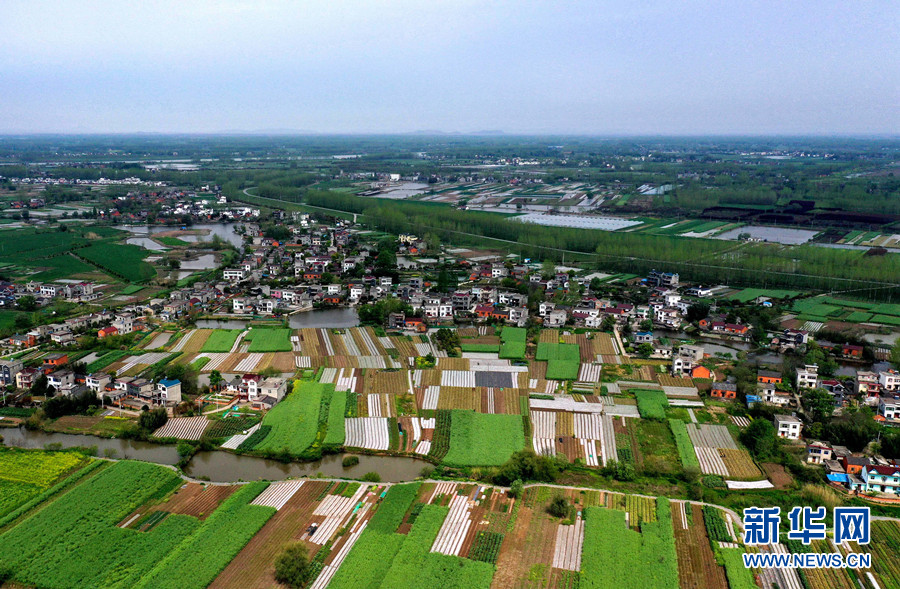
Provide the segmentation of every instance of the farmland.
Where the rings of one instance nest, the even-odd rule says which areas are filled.
[[[267,436],[254,449],[280,451],[285,449],[292,454],[299,455],[311,445],[316,438],[320,408],[323,393],[328,385],[306,381],[297,380],[294,384],[293,391],[265,415],[261,426],[271,428]]]
[[[547,371],[547,378],[555,380],[573,380],[577,378],[580,365],[580,351],[578,345],[574,344],[567,344],[539,342],[535,358],[538,360],[545,360],[548,362]]]
[[[452,410],[449,450],[444,460],[447,464],[461,466],[480,466],[499,465],[505,462],[511,454],[525,447],[525,443],[522,419],[520,415],[502,415],[482,414],[461,410]]]
[[[85,458],[80,454],[72,452],[33,452],[9,449],[0,449],[0,517],[7,515],[17,508],[38,496],[67,474],[86,464]]]
[[[246,341],[251,341],[247,351],[251,353],[268,352],[290,352],[292,349],[290,338],[292,334],[292,330],[288,329],[274,328],[257,328],[249,331],[245,338]]]
[[[665,409],[668,405],[668,401],[664,392],[656,390],[638,390],[634,392],[637,400],[637,405],[642,418],[660,420],[665,419]]]
[[[236,329],[215,329],[201,347],[201,351],[206,352],[221,353],[230,352],[242,330]]]
[[[104,243],[87,246],[76,251],[78,256],[100,267],[114,276],[130,282],[144,282],[156,276],[156,271],[151,265],[144,261],[149,252],[141,247],[125,244]]]

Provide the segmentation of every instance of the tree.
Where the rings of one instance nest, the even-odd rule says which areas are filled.
[[[613,332],[617,322],[615,317],[608,315],[604,317],[601,323],[601,330],[605,332],[609,333]]]
[[[50,391],[48,380],[46,375],[42,373],[35,380],[32,384],[30,390],[31,396],[47,396]]]
[[[569,503],[563,495],[556,495],[547,508],[547,512],[554,517],[563,518],[569,516],[570,507]]]
[[[152,432],[165,425],[168,419],[168,416],[165,408],[160,407],[155,409],[142,411],[139,417],[138,424],[141,429],[147,432]]]
[[[707,317],[710,310],[710,303],[699,301],[690,305],[687,310],[686,317],[689,322],[696,322]]]
[[[637,348],[637,354],[642,358],[649,358],[653,354],[654,350],[653,345],[645,342],[640,344]]]
[[[516,479],[511,485],[508,494],[511,498],[520,498],[524,491],[524,485],[521,479]]]
[[[555,458],[537,455],[531,450],[526,449],[514,453],[507,462],[502,465],[494,476],[494,483],[501,485],[510,485],[514,480],[547,482],[553,482],[561,469]]]
[[[311,572],[309,565],[309,559],[307,550],[303,543],[299,542],[295,542],[286,546],[278,556],[275,562],[275,580],[292,588],[298,588],[304,586],[310,578]]]
[[[37,303],[35,297],[30,295],[25,296],[21,297],[15,302],[18,308],[23,311],[29,312],[34,311],[37,307]]]
[[[820,389],[813,389],[803,394],[802,401],[804,407],[810,414],[813,420],[819,422],[823,422],[833,414],[834,408],[834,399],[827,391]]]
[[[210,385],[213,389],[218,390],[224,379],[221,374],[218,370],[214,370],[209,374],[209,379]]]
[[[639,326],[639,330],[642,331],[651,331],[653,327],[652,320],[650,319],[645,319],[640,322]]]
[[[774,451],[776,446],[775,429],[773,424],[767,419],[762,418],[758,418],[753,420],[749,426],[741,433],[740,440],[756,458],[765,458],[770,456]]]
[[[553,260],[547,259],[542,263],[541,270],[541,276],[545,279],[549,279],[556,275],[556,265]]]

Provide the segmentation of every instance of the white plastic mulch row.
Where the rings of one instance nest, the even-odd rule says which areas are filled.
[[[291,335],[290,338],[291,345],[294,352],[298,352],[302,351],[301,346],[301,342],[299,336],[295,335]]]
[[[534,437],[533,440],[533,445],[535,453],[539,455],[550,456],[556,456],[555,440],[553,439]]]
[[[603,465],[606,466],[607,462],[611,460],[618,460],[617,449],[612,415],[604,414],[602,417],[602,438],[601,438],[603,454]]]
[[[254,505],[267,506],[280,510],[303,485],[305,481],[299,480],[288,480],[271,484],[258,496],[249,504]]]
[[[169,356],[169,352],[158,352],[131,356],[126,360],[124,365],[119,369],[118,373],[121,374],[138,365],[151,365],[164,359]]]
[[[574,437],[581,439],[590,439],[597,440],[601,438],[602,422],[602,416],[599,414],[574,413]]]
[[[686,427],[694,447],[738,449],[737,445],[726,426],[721,425],[699,424],[691,424]]]
[[[353,356],[361,356],[362,354],[357,345],[353,337],[349,332],[346,331],[339,336],[348,352],[348,355]]]
[[[347,539],[330,564],[324,565],[315,581],[309,589],[325,589],[352,548],[364,530],[368,522],[368,520],[358,524],[358,528],[348,534]]]
[[[595,440],[591,439],[581,439],[580,442],[584,451],[586,464],[589,466],[600,466],[600,457],[596,447]]]
[[[746,427],[750,425],[750,421],[747,417],[741,416],[731,416],[731,420],[732,420],[734,424],[740,427]]]
[[[556,429],[557,413],[548,411],[531,411],[531,418],[534,436],[536,438],[547,438],[552,439],[556,437]]]
[[[314,510],[313,515],[324,516],[324,520],[309,539],[313,543],[324,545],[341,525],[347,517],[351,515],[352,511],[368,489],[368,485],[360,485],[359,489],[349,498],[336,495],[327,495]]]
[[[250,332],[246,330],[239,334],[234,343],[229,353],[234,354],[232,353],[237,353],[240,348],[241,348],[244,337]]]
[[[662,386],[662,389],[667,396],[684,397],[699,397],[699,392],[697,388],[693,387]]]
[[[237,372],[245,373],[254,371],[259,363],[260,363],[266,354],[260,353],[251,353],[237,364],[234,369]]]
[[[759,481],[736,481],[726,480],[726,485],[729,490],[742,489],[765,489],[772,488],[775,486],[769,481],[764,479]]]
[[[494,414],[496,409],[495,406],[495,388],[487,388],[487,414]]]
[[[593,403],[580,401],[576,401],[572,396],[561,396],[553,399],[529,399],[529,406],[533,409],[538,409],[555,410],[568,412],[599,413],[603,412],[604,406],[602,403]]]
[[[379,356],[379,351],[367,329],[360,329],[358,332],[367,350],[368,355],[373,356]]]
[[[430,343],[419,342],[414,344],[416,349],[417,355],[424,356],[430,354],[434,354],[435,350]]]
[[[528,388],[532,390],[536,389],[538,385],[538,379],[533,378],[528,380]]]
[[[442,482],[437,484],[431,495],[426,503],[431,504],[434,500],[434,499],[440,495],[447,495],[455,492],[456,484],[451,482]]]
[[[554,394],[556,390],[558,384],[554,381],[547,381],[544,392],[544,394]]]
[[[560,525],[557,529],[556,541],[554,550],[553,567],[577,572],[581,570],[581,557],[584,535],[584,520],[578,517],[573,525]]]
[[[470,371],[460,371],[449,370],[441,372],[441,386],[466,387],[471,388],[475,388],[475,373]]]
[[[695,446],[695,450],[700,466],[702,473],[707,474],[718,474],[724,477],[729,475],[726,467],[716,448]]]
[[[295,356],[295,364],[297,368],[312,368],[311,357],[307,356]]]
[[[198,416],[194,417],[170,418],[164,426],[153,432],[154,437],[173,437],[188,440],[199,440],[209,424],[208,419],[204,416]]]
[[[386,393],[378,394],[373,393],[367,396],[367,401],[370,417],[392,417],[393,415],[392,409],[393,405],[392,400],[392,396]]]
[[[335,390],[339,392],[342,391],[348,391],[355,390],[357,382],[357,378],[354,374],[354,369],[345,369],[341,368],[335,383]]]
[[[389,419],[377,417],[364,417],[362,418],[349,418],[345,419],[346,437],[345,446],[364,448],[376,450],[388,450],[389,446]]]
[[[600,381],[601,377],[602,365],[596,364],[582,364],[580,368],[578,381],[595,383]]]
[[[185,333],[171,349],[172,352],[177,352],[182,351],[189,340],[195,334],[197,330],[192,330]]]
[[[478,329],[478,335],[483,336],[487,335],[488,326],[479,326]]]
[[[236,449],[254,433],[258,430],[261,424],[258,423],[249,429],[246,434],[237,434],[228,439],[221,447],[228,449]]]
[[[319,380],[320,383],[324,383],[333,384],[337,376],[338,369],[334,368],[324,368],[321,376]]]
[[[330,335],[328,329],[319,329],[322,336],[326,350],[328,356],[334,356],[334,350],[330,339]]]
[[[202,369],[204,371],[210,371],[218,369],[218,367],[228,359],[230,355],[229,353],[200,353],[194,358],[209,358],[209,362],[204,365]]]
[[[385,336],[381,336],[377,338],[380,344],[386,349],[396,348],[395,342],[392,342],[390,338]]]
[[[424,430],[431,429],[435,429],[436,425],[436,418],[424,419],[424,418],[420,420],[422,429]]]
[[[423,400],[422,409],[427,410],[436,410],[438,407],[440,387],[436,386],[428,386],[425,391]]]
[[[422,437],[422,431],[418,417],[411,418],[412,438],[414,442],[419,441]]]
[[[458,556],[463,544],[466,535],[472,523],[470,516],[470,504],[467,496],[454,495],[450,502],[450,510],[440,529],[433,545],[430,551],[452,556]]]
[[[358,356],[357,359],[360,368],[382,369],[387,368],[387,365],[384,357],[380,356]]]
[[[421,384],[423,372],[422,370],[415,370],[412,374],[412,378],[414,386],[421,386]]]
[[[424,440],[419,442],[415,449],[415,453],[422,455],[427,455],[430,451],[431,445],[431,441]]]

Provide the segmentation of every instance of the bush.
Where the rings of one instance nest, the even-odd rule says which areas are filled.
[[[370,472],[363,475],[362,480],[368,482],[372,482],[376,483],[381,481],[380,475],[376,472]]]
[[[567,517],[569,514],[570,506],[568,501],[561,495],[556,495],[547,508],[547,512],[554,517],[563,518]]]
[[[358,465],[360,461],[358,456],[348,456],[343,458],[342,463],[343,468],[347,468]]]
[[[309,560],[306,547],[300,542],[296,542],[286,546],[286,547],[277,557],[275,563],[275,580],[292,588],[298,588],[303,586],[308,581],[310,576]]]
[[[524,485],[521,479],[517,479],[512,482],[508,495],[513,498],[519,498],[522,496],[524,489]]]

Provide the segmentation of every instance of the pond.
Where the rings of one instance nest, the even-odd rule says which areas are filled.
[[[166,247],[159,244],[151,239],[147,237],[134,237],[126,240],[126,244],[136,245],[152,251],[163,251],[167,249]]]
[[[207,241],[211,240],[213,235],[217,235],[224,240],[229,242],[237,247],[241,247],[243,243],[243,237],[236,231],[237,223],[203,223],[184,227],[188,230],[207,230],[206,235],[182,235],[177,238],[183,241],[195,243],[199,241]],[[156,234],[180,229],[180,226],[158,226],[137,225],[133,226],[123,226],[122,228],[137,234]]]
[[[742,226],[725,232],[715,236],[714,239],[731,240],[737,240],[739,235],[744,234],[749,234],[752,238],[764,241],[784,244],[789,245],[796,245],[805,243],[812,239],[819,231],[815,230],[799,229],[768,226]]]
[[[343,457],[350,454],[329,455],[318,461],[305,463],[284,463],[251,456],[243,456],[221,451],[209,451],[196,454],[184,471],[189,475],[196,478],[206,477],[212,482],[234,482],[254,480],[278,480],[290,477],[315,476],[319,475],[330,478],[360,478],[367,473],[377,472],[383,482],[403,482],[413,480],[421,475],[422,470],[431,466],[427,461],[410,457],[358,455],[359,464],[345,469],[342,464]],[[74,447],[96,446],[100,457],[139,460],[173,466],[180,460],[175,446],[121,439],[110,439],[89,435],[61,434],[27,430],[23,428],[0,428],[5,445],[23,448],[43,448],[49,444],[58,444],[65,448]]]
[[[308,328],[340,328],[355,327],[359,325],[359,318],[355,308],[336,308],[332,309],[317,309],[288,315],[289,327],[293,329]],[[197,328],[208,329],[245,329],[250,320],[234,318],[236,319],[201,319],[196,322]]]

